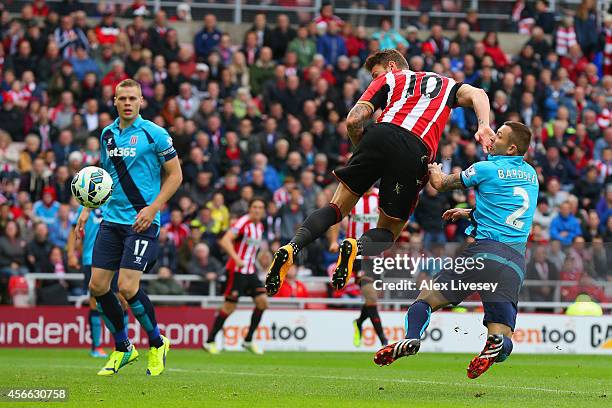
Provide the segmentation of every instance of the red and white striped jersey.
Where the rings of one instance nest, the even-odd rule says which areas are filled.
[[[391,123],[404,128],[423,140],[430,150],[430,160],[434,159],[441,136],[450,114],[451,109],[455,106],[457,91],[462,84],[451,79],[432,72],[416,72],[409,70],[397,70],[380,76],[373,81],[363,94],[358,102],[370,105],[375,112],[379,108],[383,110],[376,122]]]
[[[261,222],[256,223],[250,220],[249,215],[245,215],[240,218],[231,226],[231,230],[235,235],[234,248],[239,257],[244,263],[244,267],[238,267],[231,256],[226,265],[226,269],[231,272],[238,272],[244,274],[252,274],[256,273],[255,264],[257,253],[262,242],[264,226]]]
[[[607,163],[603,161],[600,160],[595,163],[597,169],[599,174],[599,181],[603,183],[608,178],[606,177],[612,176],[612,163]]]
[[[275,203],[279,208],[283,206],[285,204],[289,202],[290,196],[290,195],[286,188],[282,187],[278,188],[273,194],[273,199]]]
[[[378,204],[379,200],[378,189],[372,189],[372,190],[363,195],[351,211],[348,217],[347,238],[359,238],[368,230],[376,227],[379,215],[378,210]]]
[[[606,107],[604,107],[597,116],[597,123],[602,130],[604,130],[610,126],[611,121],[611,117],[612,115],[610,110]]]
[[[276,190],[273,194],[273,200],[278,208],[279,208],[289,203],[291,196],[291,194],[288,189],[284,186]],[[300,199],[300,204],[302,204],[304,199],[300,198]]]
[[[568,55],[569,49],[577,43],[577,39],[576,34],[574,27],[558,27],[555,37],[556,47],[555,51],[560,57]]]
[[[612,28],[604,28],[605,41],[603,53],[604,55],[604,75],[612,75]]]

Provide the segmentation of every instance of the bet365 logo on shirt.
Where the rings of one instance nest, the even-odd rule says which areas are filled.
[[[136,148],[132,147],[131,148],[127,147],[123,148],[117,147],[114,148],[107,151],[109,157],[135,157],[136,155]]]

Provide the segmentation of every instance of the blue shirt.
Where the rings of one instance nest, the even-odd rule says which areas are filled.
[[[559,214],[552,221],[550,225],[550,236],[552,240],[559,240],[564,245],[570,245],[576,236],[579,236],[583,233],[578,219],[573,214],[569,214],[566,218]],[[562,236],[563,231],[567,233],[565,236]]]
[[[92,265],[92,256],[94,245],[103,217],[103,206],[97,209],[93,209],[90,211],[90,215],[84,227],[84,236],[82,242],[82,265]],[[77,221],[82,211],[83,207],[80,207],[77,214]],[[73,224],[76,225],[76,219]]]
[[[408,46],[408,41],[399,33],[393,29],[386,32],[380,31],[373,33],[372,38],[379,41],[379,46],[380,50],[395,49],[400,44],[406,47]]]
[[[49,239],[53,245],[57,246],[63,249],[66,247],[68,239],[71,229],[71,224],[68,220],[65,225],[62,222],[58,217],[49,227]]]
[[[92,72],[96,74],[99,78],[101,73],[99,68],[94,59],[90,58],[83,59],[83,60],[74,57],[70,59],[70,61],[73,67],[73,70],[79,81],[82,81],[87,73]]]
[[[476,207],[472,213],[473,225],[469,226],[465,232],[477,239],[489,239],[508,244],[526,244],[529,235],[537,203],[539,188],[537,175],[533,167],[524,161],[522,156],[496,156],[490,155],[487,161],[477,162],[461,173],[461,181],[467,187],[474,187],[476,199]],[[518,245],[517,250],[524,250],[524,245]]]
[[[56,220],[57,212],[59,211],[60,203],[55,200],[50,207],[45,206],[42,200],[41,200],[34,203],[33,208],[33,212],[35,217],[39,219],[49,226],[53,224]]]
[[[207,57],[214,48],[219,45],[222,34],[223,33],[216,28],[209,32],[205,27],[195,35],[194,40],[194,46],[197,56],[203,57]]]
[[[346,47],[344,40],[341,36],[337,35],[326,34],[319,37],[316,44],[317,52],[323,56],[327,64],[336,65],[337,60],[339,56],[343,55],[347,55]]]
[[[113,182],[113,193],[105,208],[104,220],[111,222],[126,225],[132,225],[139,211],[153,202],[159,194],[161,183],[161,168],[164,163],[174,158],[177,154],[172,144],[172,140],[167,131],[163,128],[139,116],[134,123],[126,129],[119,129],[119,119],[115,120],[112,124],[103,129],[101,137],[101,165],[111,175]],[[159,212],[153,223],[160,225]]]

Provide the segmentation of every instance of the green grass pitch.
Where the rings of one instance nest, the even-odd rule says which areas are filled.
[[[34,403],[0,403],[0,406],[117,407],[258,407],[379,407],[383,406],[406,407],[549,407],[598,407],[611,406],[612,396],[612,356],[532,355],[514,355],[504,363],[495,365],[478,380],[468,380],[465,373],[471,354],[423,354],[403,359],[388,367],[378,367],[373,364],[371,353],[326,353],[270,352],[260,356],[239,352],[226,352],[213,357],[197,350],[171,350],[168,357],[168,369],[161,377],[146,377],[146,350],[142,350],[140,360],[107,379],[95,375],[105,360],[89,358],[86,350],[62,349],[0,349],[3,372],[0,376],[0,388],[68,387],[70,395],[69,401],[50,404]]]

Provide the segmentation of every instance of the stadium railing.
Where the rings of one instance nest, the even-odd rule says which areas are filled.
[[[309,6],[287,6],[277,5],[275,1],[247,0],[234,0],[210,2],[201,0],[194,0],[190,2],[191,12],[195,21],[199,21],[202,15],[211,11],[222,21],[230,21],[237,25],[246,22],[252,22],[253,13],[261,11],[268,13],[273,17],[275,13],[289,13],[297,15],[309,14],[311,18],[318,14],[323,0],[311,0]],[[406,19],[417,17],[423,14],[421,10],[412,10],[402,7],[402,0],[389,0],[389,9],[363,8],[355,6],[356,1],[346,0],[336,0],[334,13],[345,20],[350,20],[357,17],[375,17],[374,21],[370,18],[367,25],[372,21],[376,26],[379,17],[386,16],[392,18],[396,29],[405,28]],[[479,19],[495,22],[509,22],[514,0],[490,0],[485,2],[478,0],[463,0],[456,11],[428,11],[430,17],[439,19],[462,18],[466,16],[466,11],[471,9],[479,11]],[[182,1],[150,0],[146,2],[155,11],[162,9],[173,12]],[[98,0],[80,0],[83,5],[97,5]],[[565,0],[565,4],[579,4],[581,0]],[[47,3],[55,3],[62,0],[47,0]]]
[[[403,0],[389,0],[387,9],[359,7],[356,0],[336,0],[332,2],[335,6],[334,13],[347,21],[357,20],[361,24],[369,26],[378,25],[378,18],[384,16],[392,18],[395,29],[405,28],[406,23],[425,12],[432,18],[441,19],[464,18],[468,10],[478,11],[479,21],[488,23],[498,31],[510,28],[511,13],[514,6],[515,0],[463,0],[457,1],[449,8],[443,5],[441,11],[432,10],[432,2],[421,1],[417,9],[412,10],[402,5]],[[205,0],[193,0],[189,3],[194,21],[200,21],[202,16],[206,13],[213,11],[220,21],[227,21],[235,24],[248,23],[252,22],[253,14],[260,11],[266,12],[272,21],[276,13],[290,13],[298,17],[305,16],[317,16],[323,0],[312,0],[301,6],[286,6],[277,4],[275,0],[231,0],[210,2]],[[163,9],[172,15],[181,1],[155,0],[148,0],[147,4],[155,11]],[[550,0],[550,7],[551,11],[559,11],[563,8],[575,8],[582,0],[566,0],[562,1]],[[81,0],[82,4],[95,7],[100,1],[97,0]],[[597,0],[599,5],[598,9],[602,10],[607,0]],[[47,3],[56,3],[62,0],[47,0]],[[25,2],[17,0],[17,4]]]
[[[349,307],[361,305],[361,298],[340,298],[306,297],[304,298],[269,298],[270,304],[274,307],[304,309],[322,305],[334,307]],[[560,301],[560,294],[561,288],[575,286],[577,282],[563,281],[526,280],[522,285],[529,287],[546,285],[555,287],[554,300],[550,302],[520,301],[519,308],[523,310],[537,308],[553,309],[558,313],[573,303]],[[199,305],[203,307],[216,307],[223,303],[225,297],[217,295],[215,281],[210,283],[210,295],[206,296],[194,295],[150,295],[151,300],[155,303],[174,304],[186,304]],[[55,280],[76,281],[84,279],[84,275],[80,273],[68,274],[60,276],[52,273],[31,273],[24,276],[28,282],[30,289],[30,304],[35,304],[35,294],[36,280]],[[416,299],[393,299],[383,297],[378,303],[391,310],[399,310],[410,305]],[[199,275],[174,275],[175,280],[181,282],[203,281]],[[307,283],[327,284],[330,280],[325,277],[306,277],[300,281]],[[68,300],[78,306],[87,302],[89,296],[69,296]],[[608,290],[612,289],[612,282],[593,282],[593,285],[601,287]],[[461,306],[470,307],[482,306],[480,302],[464,302]],[[142,281],[152,281],[157,279],[156,275],[142,275]],[[612,303],[602,303],[601,307],[605,310],[612,310]],[[385,282],[400,281],[400,279],[387,278]]]

